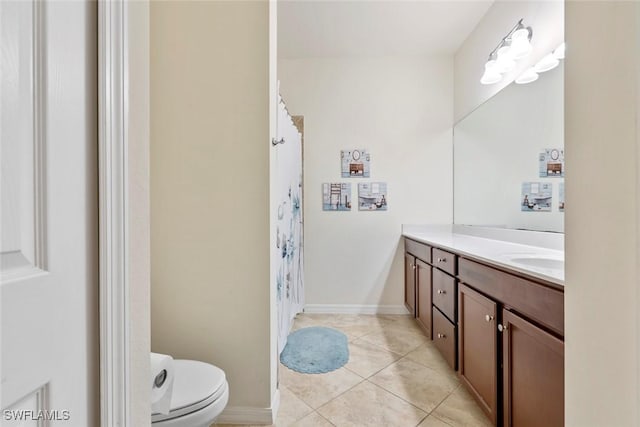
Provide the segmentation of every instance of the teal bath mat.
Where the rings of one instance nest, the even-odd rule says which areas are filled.
[[[302,373],[313,374],[330,372],[339,368],[346,364],[349,358],[348,343],[346,335],[337,330],[324,327],[310,327],[296,330],[288,336],[287,343],[280,356],[281,363],[293,370]]]

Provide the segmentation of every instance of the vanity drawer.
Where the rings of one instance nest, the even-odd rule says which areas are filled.
[[[455,325],[448,320],[436,307],[433,307],[432,320],[433,336],[434,344],[450,366],[455,370],[457,369],[456,344],[457,334]]]
[[[457,258],[454,254],[444,251],[440,249],[433,248],[433,265],[438,268],[449,273],[450,274],[455,276],[457,272]]]
[[[455,278],[452,277],[436,269],[433,269],[432,274],[432,298],[433,304],[439,308],[450,320],[455,321],[456,309],[456,294],[457,294]]]
[[[431,263],[431,247],[427,245],[405,238],[405,251],[413,255],[418,258],[427,263]]]

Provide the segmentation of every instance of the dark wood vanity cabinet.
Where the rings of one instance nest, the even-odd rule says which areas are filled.
[[[504,427],[564,426],[564,290],[562,286],[490,266],[464,255],[460,255],[410,240],[405,238],[405,303],[440,352],[453,369],[458,369],[461,380],[494,425]]]
[[[458,358],[457,353],[458,349],[457,314],[457,280],[453,275],[457,269],[457,256],[433,247],[432,290],[433,312],[433,339],[435,345],[453,370],[457,370]]]
[[[432,267],[428,264],[416,258],[416,289],[417,299],[416,308],[416,318],[418,323],[429,338],[432,338],[432,313],[431,308],[432,304],[431,300],[432,296]]]
[[[564,342],[558,338],[531,323],[514,313],[503,308],[502,312],[503,380],[503,397],[504,415],[503,426],[508,427],[559,427],[564,425]]]
[[[416,316],[416,258],[409,253],[405,253],[405,261],[404,302],[405,306],[411,315],[414,317]]]
[[[563,293],[556,285],[533,281],[466,259],[459,259],[459,354],[460,376],[463,383],[496,426],[512,427],[564,426],[564,392]]]
[[[459,373],[461,380],[493,423],[496,424],[498,415],[498,343],[497,314],[497,303],[461,283],[459,289],[458,306],[459,314]]]
[[[435,341],[435,345],[453,369],[457,369],[458,358],[457,353],[457,281],[454,276],[457,270],[457,256],[453,254],[409,239],[405,239],[405,307],[412,313],[427,336]],[[412,309],[411,301],[416,301]]]
[[[432,338],[432,315],[431,311],[432,303],[432,279],[431,254],[431,247],[405,238],[405,291],[404,293],[405,305],[409,311],[416,319],[419,325],[428,337]]]

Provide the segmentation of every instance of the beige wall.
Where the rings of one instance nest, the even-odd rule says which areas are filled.
[[[402,223],[452,223],[452,163],[453,61],[451,56],[430,58],[410,57],[281,60],[278,67],[281,92],[290,112],[305,116],[304,178],[305,210],[305,279],[306,309],[312,311],[362,311],[405,312],[403,305],[403,283],[404,277],[403,244],[399,237]],[[367,148],[371,155],[371,178],[341,179],[340,162],[340,149]],[[359,182],[386,182],[388,187],[388,212],[359,211],[357,200]],[[352,184],[352,210],[348,212],[323,212],[321,183],[347,182]]]
[[[218,1],[182,2],[158,1],[151,4],[151,141],[152,350],[181,358],[197,359],[212,363],[225,370],[230,384],[230,398],[227,413],[270,408],[274,385],[271,370],[274,363],[270,330],[272,321],[269,253],[269,137],[270,133],[269,110],[270,94],[269,69],[269,4],[265,1],[222,2]]]
[[[458,121],[509,84],[527,68],[535,63],[558,46],[563,41],[564,31],[564,0],[511,1],[499,0],[494,3],[455,55],[455,100],[454,119]],[[489,54],[509,31],[522,18],[524,25],[532,27],[533,33],[532,44],[534,48],[528,57],[517,62],[517,67],[512,73],[506,74],[501,82],[491,85],[481,85],[480,80]]]
[[[149,354],[150,350],[150,211],[149,142],[149,3],[145,1],[127,2],[129,46],[128,56],[129,66],[129,121],[128,125],[129,149],[128,154],[129,176],[129,217],[130,237],[128,249],[130,253],[129,277],[130,289],[130,332],[131,406],[130,410],[132,425],[141,427],[150,424]]]
[[[567,46],[565,94],[566,164],[566,254],[565,333],[566,425],[570,427],[637,426],[639,421],[638,412],[638,248],[638,137],[637,128],[638,106],[639,4],[635,2],[568,2],[566,6],[566,36]]]

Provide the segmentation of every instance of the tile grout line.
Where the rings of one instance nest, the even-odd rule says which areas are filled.
[[[350,370],[343,365],[343,366],[339,368],[332,372],[338,371],[340,369],[344,369],[356,376],[361,380],[355,384],[319,406],[318,408],[314,408],[310,403],[305,400],[291,389],[288,390],[300,400],[308,406],[315,412],[320,408],[326,405],[337,398],[341,396],[366,380],[367,379],[358,374]],[[311,374],[297,373],[303,375],[315,375]],[[323,415],[319,413],[319,415]]]
[[[384,350],[397,355],[401,358],[405,357],[408,354],[414,351],[421,346],[425,344],[426,343],[422,343],[415,347],[410,350],[404,354],[394,351],[375,343],[368,341],[365,338],[364,342],[377,347]]]
[[[307,403],[303,400],[296,394],[291,390],[283,384],[281,384],[281,388],[286,388],[288,393],[290,393],[304,405],[308,407],[308,408],[312,411],[299,418],[294,419],[292,423],[289,424],[294,424],[317,411]],[[274,425],[278,426],[277,425],[277,417],[276,417]]]
[[[437,415],[433,414],[428,415],[436,419],[444,424],[446,424],[448,426],[454,427],[454,425],[440,418]]]
[[[430,415],[428,414],[420,420],[414,427],[417,427],[421,425],[419,424],[422,424]]]
[[[462,386],[462,384],[460,384],[451,392],[437,405],[434,408],[429,414],[429,416],[434,416],[434,417],[448,425],[452,425],[442,420],[438,417],[436,416],[435,412],[446,400]]]
[[[328,422],[331,425],[335,427],[336,427],[336,424],[335,424],[330,420],[324,416],[316,410],[317,411],[313,411],[324,420]]]
[[[405,398],[388,389],[381,385],[375,383],[369,380],[374,376],[371,376],[364,380],[389,393],[421,411],[427,414],[425,418],[432,415],[433,412],[461,386],[460,382],[451,392],[446,394],[446,395],[432,410],[427,412],[426,410],[419,407],[415,404],[409,401]],[[388,365],[396,363],[405,358],[403,357]],[[411,362],[413,362],[411,359],[407,359]],[[421,366],[425,366],[423,365],[418,363]],[[434,372],[439,373],[434,370]]]
[[[411,359],[407,358],[408,355],[406,355],[402,357],[398,361],[406,359],[406,361],[412,362],[417,364],[434,372],[440,376],[445,376],[447,375],[440,370],[431,366],[427,366],[427,365]],[[461,384],[458,378],[456,372],[458,371],[454,371],[454,376],[455,374],[457,384],[456,389],[457,389],[460,384]]]
[[[372,377],[376,375],[393,364],[397,362],[402,359],[403,356],[401,356],[396,353],[390,352],[391,353],[399,356],[399,358],[392,361],[380,369],[376,371],[372,374],[366,377],[363,377],[364,380],[367,380]],[[345,369],[346,369],[355,374],[362,377],[363,376],[359,374],[351,369],[348,368],[345,363]]]
[[[432,413],[427,411],[419,407],[418,406],[393,392],[387,389],[382,386],[367,380],[364,380],[377,387],[381,389],[386,392],[387,392],[413,407],[426,414],[426,415],[421,421],[421,422]]]

